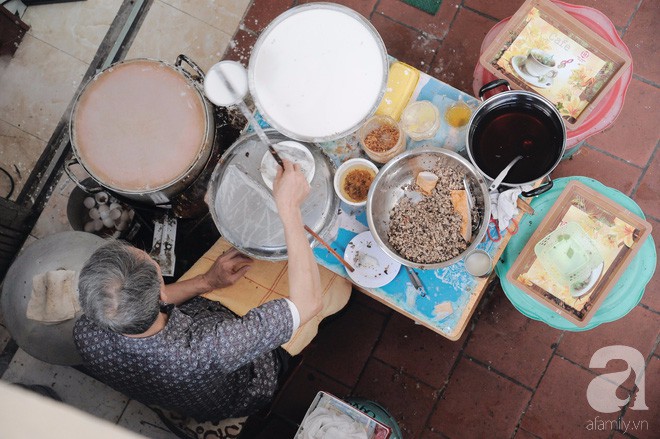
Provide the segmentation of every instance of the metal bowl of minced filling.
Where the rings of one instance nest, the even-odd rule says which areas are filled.
[[[459,261],[479,244],[485,236],[490,216],[490,204],[487,186],[483,177],[468,160],[453,151],[436,147],[427,146],[404,152],[391,160],[379,171],[370,188],[367,200],[367,218],[370,229],[377,243],[390,257],[404,265],[424,269],[433,269],[446,267]]]

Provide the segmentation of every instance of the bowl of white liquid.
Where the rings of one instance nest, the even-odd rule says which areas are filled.
[[[308,142],[320,142],[338,139],[356,131],[376,110],[384,94],[387,81],[388,63],[385,47],[381,37],[371,23],[358,13],[347,7],[331,3],[311,3],[292,8],[279,16],[262,32],[252,51],[248,69],[249,88],[257,108],[267,122],[278,131],[293,139]]]
[[[476,277],[487,277],[491,273],[493,266],[493,261],[489,254],[485,250],[476,249],[466,255],[464,262],[466,270],[472,275]]]

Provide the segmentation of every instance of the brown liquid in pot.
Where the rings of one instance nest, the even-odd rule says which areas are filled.
[[[526,108],[522,110],[505,107],[489,111],[477,124],[472,140],[472,152],[476,163],[480,169],[490,177],[494,178],[515,158],[519,155],[524,156],[510,170],[504,182],[513,184],[530,182],[539,179],[549,172],[558,160],[562,147],[562,127],[546,114],[540,110],[533,108]]]
[[[111,67],[89,84],[81,96],[73,119],[73,136],[80,158],[91,173],[103,184],[112,188],[131,192],[148,191],[165,186],[183,176],[194,163],[203,146],[207,122],[203,98],[181,74],[172,68],[155,61],[139,60],[128,62]]]

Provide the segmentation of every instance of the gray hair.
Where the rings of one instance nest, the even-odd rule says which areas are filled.
[[[85,315],[100,327],[115,332],[125,334],[140,334],[148,330],[158,316],[161,281],[157,268],[147,257],[139,254],[127,243],[113,240],[96,250],[87,261],[80,272],[78,288],[81,306]]]

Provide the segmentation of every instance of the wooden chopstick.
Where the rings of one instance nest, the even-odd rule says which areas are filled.
[[[535,211],[533,207],[528,203],[524,200],[522,198],[518,197],[516,201],[517,203],[517,207],[521,209],[524,212],[530,215],[534,215]]]
[[[282,169],[284,169],[284,165],[282,160],[281,158],[275,149],[272,144],[268,143],[268,148],[271,154],[275,160]]]
[[[304,224],[304,229],[309,233],[331,253],[336,259],[340,261],[345,268],[351,272],[356,270],[327,243],[316,233],[308,226]],[[276,161],[281,168],[284,169],[284,167],[282,160],[275,149],[273,147],[269,142],[268,146],[269,150]]]
[[[354,268],[346,261],[328,244],[317,234],[309,227],[306,225],[304,225],[305,230],[309,233],[320,243],[338,259],[342,264],[345,268],[351,272],[354,272]]]

